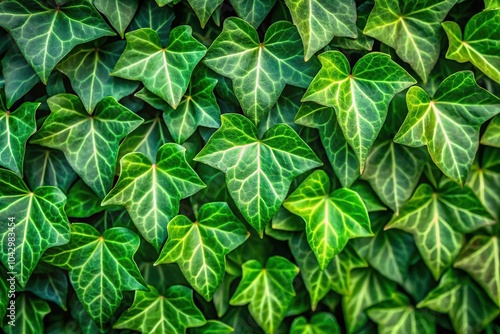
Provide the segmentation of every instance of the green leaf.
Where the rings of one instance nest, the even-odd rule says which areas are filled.
[[[216,9],[222,4],[223,0],[188,0],[188,2],[199,19],[201,26],[201,28],[205,28],[208,21]]]
[[[278,124],[266,132],[262,138],[258,138],[257,130],[250,120],[241,115],[233,114],[222,115],[222,127],[214,133],[206,145],[193,160],[207,164],[225,173],[228,190],[236,205],[246,220],[262,235],[264,228],[278,210],[286,196],[292,180],[297,176],[322,164],[311,150],[289,126],[282,124]]]
[[[278,99],[287,84],[303,88],[307,88],[313,76],[317,71],[317,61],[312,60],[308,63],[304,62],[302,49],[296,46],[301,40],[296,28],[291,23],[283,21],[274,23],[267,29],[262,44],[256,30],[243,20],[236,18],[225,19],[223,31],[210,47],[204,60],[205,64],[214,71],[221,75],[232,79],[234,92],[245,114],[257,125],[269,112]]]
[[[344,295],[349,293],[351,269],[366,267],[367,263],[358,254],[355,249],[348,244],[344,250],[337,255],[333,259],[324,270],[320,269],[314,254],[308,244],[305,233],[296,233],[289,241],[289,246],[299,268],[306,288],[309,293],[311,301],[311,309],[315,310],[318,304],[331,290]]]
[[[11,277],[7,277],[5,273],[7,271],[2,267],[4,266],[0,266],[0,271],[1,275],[6,278],[0,281],[0,318],[3,321],[5,315],[6,315],[10,300],[9,295],[10,285],[10,281],[6,281]],[[9,282],[9,284],[6,283]]]
[[[41,274],[36,274],[32,275],[24,291],[28,291],[45,300],[53,302],[66,311],[67,310],[66,303],[68,292],[68,282],[66,274],[63,270],[52,268],[47,272],[41,272]]]
[[[6,320],[5,326],[2,328],[5,334],[30,333],[44,333],[44,317],[52,311],[49,305],[46,301],[32,297],[25,293],[22,293],[16,296],[15,303],[17,311],[15,315],[15,320],[12,321],[14,325],[10,325]]]
[[[0,26],[7,30],[14,39],[26,60],[33,68],[44,84],[46,84],[50,74],[55,67],[76,45],[85,43],[104,36],[114,36],[113,32],[88,0],[74,0],[59,6],[55,6],[47,0],[34,0],[27,2],[19,0],[13,0],[0,3]]]
[[[167,236],[167,223],[178,213],[180,200],[192,195],[205,186],[194,171],[188,164],[185,157],[185,148],[177,144],[167,143],[160,147],[156,155],[156,163],[152,163],[150,159],[141,153],[130,153],[121,158],[121,173],[117,183],[102,201],[102,205],[120,205],[126,208],[134,223],[143,237],[159,251]]]
[[[315,53],[324,47],[332,40],[334,36],[357,38],[356,17],[356,8],[354,0],[340,1],[318,0],[285,0],[285,4],[289,9],[294,23],[297,27],[301,37],[304,46],[305,60],[309,60]]]
[[[444,22],[442,25],[448,37],[449,43],[449,47],[445,57],[461,63],[469,61],[489,77],[500,84],[500,71],[499,67],[500,63],[500,34],[499,30],[500,24],[500,9],[486,10],[475,15],[467,22],[463,36],[460,26],[455,22]]]
[[[124,33],[127,27],[130,23],[134,16],[137,10],[139,4],[139,0],[129,0],[125,2],[117,0],[93,0],[94,6],[102,13],[103,13],[110,22],[114,29],[119,33],[122,38],[124,37]]]
[[[83,103],[87,112],[92,113],[96,105],[107,96],[111,96],[118,100],[132,93],[138,87],[138,83],[110,76],[110,72],[122,53],[125,47],[125,41],[120,41],[109,43],[105,43],[106,39],[98,40],[76,47],[56,68],[70,79],[72,87],[78,95]]]
[[[107,208],[101,205],[101,199],[93,192],[91,188],[87,186],[84,181],[80,179],[71,187],[67,195],[67,203],[65,207],[65,211],[68,217],[75,218],[85,218],[89,217],[106,209]]]
[[[234,0],[230,0],[231,4],[238,16],[255,28],[258,28],[263,21],[271,10],[276,2],[276,0],[250,0],[244,1]]]
[[[357,193],[351,190],[343,188],[331,191],[330,179],[324,171],[318,170],[311,174],[284,202],[284,207],[291,212],[302,217],[306,223],[307,239],[318,261],[320,269],[324,270],[333,258],[343,250],[349,239],[372,236],[369,217],[363,202]]]
[[[415,81],[408,73],[385,54],[374,52],[367,55],[358,60],[351,73],[350,65],[347,59],[340,51],[329,51],[321,54],[318,58],[322,64],[322,68],[312,82],[302,100],[315,102],[325,106],[335,108],[338,122],[348,144],[353,148],[354,152],[360,163],[360,173],[362,173],[367,155],[383,125],[386,118],[390,101],[397,94],[415,83]]]
[[[245,333],[260,334],[264,332],[258,327],[260,326],[253,320],[246,307],[231,307],[227,313],[221,320],[230,325],[234,329],[234,333]]]
[[[245,227],[232,212],[227,203],[219,202],[204,204],[199,210],[196,221],[192,222],[188,217],[181,215],[177,216],[168,223],[168,233],[169,237],[158,259],[155,264],[176,262],[193,288],[204,297],[207,302],[211,300],[225,273],[225,256],[230,252],[245,242],[249,235]]]
[[[301,217],[291,213],[282,206],[275,215],[272,220],[271,223],[273,229],[288,232],[303,231],[305,226],[304,221]]]
[[[105,98],[97,105],[93,114],[89,115],[85,110],[79,98],[70,94],[60,94],[47,99],[51,112],[42,127],[29,142],[62,151],[71,166],[85,182],[102,199],[110,189],[112,185],[120,140],[142,123],[142,119],[120,104],[110,96]]]
[[[367,309],[367,313],[371,320],[377,323],[378,327],[378,332],[383,334],[398,333],[418,334],[421,333],[432,334],[436,333],[436,327],[435,320],[433,316],[415,308],[409,301],[407,296],[401,293],[396,292],[391,299],[380,303]]]
[[[0,169],[0,222],[0,236],[3,251],[1,257],[1,261],[10,272],[17,272],[16,281],[24,287],[42,255],[47,249],[68,243],[69,239],[69,223],[63,209],[66,202],[66,196],[57,188],[48,186],[36,188],[32,192],[18,175],[10,171]],[[9,254],[8,250],[14,242],[15,260],[9,260]]]
[[[385,211],[388,209],[384,205],[380,200],[371,187],[367,181],[359,180],[351,186],[350,189],[358,193],[361,198],[367,209],[368,213],[373,212]]]
[[[42,186],[53,186],[57,187],[66,193],[75,179],[78,177],[67,161],[62,152],[36,145],[27,145],[26,150],[26,156],[24,160],[24,170],[26,179],[29,186],[33,189]]]
[[[101,329],[117,309],[122,299],[122,291],[148,289],[132,257],[139,247],[139,237],[132,232],[124,228],[112,228],[105,231],[102,235],[94,228],[88,224],[74,223],[71,226],[71,239],[69,243],[63,246],[52,248],[45,253],[43,260],[50,264],[69,271],[70,281],[79,299],[82,303],[86,311]]]
[[[485,4],[485,9],[489,9],[500,8],[500,1],[498,0],[484,0]]]
[[[481,139],[481,144],[500,148],[500,116],[495,116],[491,121],[485,131]]]
[[[333,334],[341,334],[340,328],[335,318],[332,314],[324,312],[320,313],[316,313],[311,317],[310,322],[303,316],[296,318],[291,325],[290,334],[322,334],[326,333]]]
[[[350,187],[360,175],[360,167],[354,151],[347,142],[343,134],[332,107],[325,107],[311,102],[307,102],[302,104],[295,117],[295,122],[301,125],[318,129],[320,138],[324,149],[336,175],[343,187]]]
[[[342,298],[342,307],[344,316],[346,323],[347,333],[355,333],[363,327],[369,319],[365,310],[374,305],[390,298],[396,289],[396,284],[392,281],[379,274],[374,270],[370,268],[352,270],[351,277],[350,293]]]
[[[243,264],[243,277],[230,301],[231,305],[241,306],[249,303],[248,307],[251,315],[263,330],[267,333],[273,333],[278,329],[295,294],[293,286],[293,280],[300,270],[285,258],[278,256],[273,256],[269,258],[264,266],[256,260],[251,260]]]
[[[417,248],[424,261],[436,280],[440,277],[443,272],[452,265],[464,242],[464,234],[472,232],[482,227],[493,223],[493,220],[470,188],[466,187],[462,188],[450,180],[446,180],[440,183],[440,188],[436,192],[427,184],[422,184],[418,187],[413,196],[402,208],[398,216],[394,216],[385,229],[397,228],[413,234]]]
[[[500,242],[497,236],[489,236],[475,235],[464,248],[454,264],[454,267],[464,270],[482,286],[485,291],[500,308]]]
[[[426,145],[433,161],[445,175],[463,185],[472,164],[479,145],[479,131],[481,124],[500,112],[500,100],[476,84],[473,73],[469,71],[462,71],[451,75],[440,84],[432,99],[428,95],[421,87],[411,87],[407,94],[407,101],[409,112],[402,126],[394,138],[396,143],[414,147]]]
[[[11,108],[13,104],[21,98],[27,93],[40,81],[39,78],[32,68],[26,61],[24,57],[15,46],[7,51],[6,55],[2,59],[2,72],[5,79],[6,108]]]
[[[411,196],[417,185],[426,161],[424,153],[421,149],[415,149],[396,144],[391,140],[387,140],[375,146],[374,146],[367,159],[363,178],[369,181],[379,198],[390,208],[398,214],[401,207]]]
[[[373,38],[370,37],[363,34],[363,30],[365,27],[370,13],[373,7],[373,3],[370,1],[366,1],[358,6],[356,11],[357,13],[357,19],[356,23],[357,27],[357,38],[341,37],[334,37],[332,41],[328,46],[339,48],[351,50],[362,50],[371,51],[373,47],[374,42]]]
[[[36,130],[35,115],[40,103],[25,102],[14,111],[12,112],[4,105],[5,97],[4,93],[0,90],[0,166],[10,169],[20,175],[23,175],[23,162],[25,154],[26,143],[29,137],[34,134]]]
[[[145,28],[126,33],[127,46],[112,71],[111,75],[131,80],[141,81],[147,89],[167,102],[172,108],[176,109],[188,87],[190,77],[196,65],[206,53],[206,48],[192,37],[192,27],[183,25],[175,28],[170,32],[168,43],[164,48],[157,32],[149,28]]]
[[[474,333],[478,333],[500,314],[500,310],[481,289],[474,284],[466,274],[455,270],[450,270],[442,277],[438,287],[434,289],[428,294],[426,298],[417,305],[418,308],[426,307],[434,311],[448,314],[451,320],[454,330],[459,334]]]
[[[189,334],[228,334],[235,333],[232,327],[220,321],[214,320],[208,320],[204,326],[194,328],[190,329]]]
[[[140,0],[140,6],[129,27],[128,30],[131,31],[137,30],[143,28],[149,28],[155,30],[159,35],[163,45],[167,43],[172,22],[175,17],[173,9],[171,7],[167,6],[160,8],[158,6],[155,2],[155,0]]]
[[[395,49],[397,54],[401,59],[409,64],[422,79],[425,85],[431,71],[439,58],[441,44],[442,32],[440,24],[458,0],[422,0],[411,2],[400,0],[375,0],[375,6],[370,15],[363,33],[370,36]]]
[[[160,295],[154,287],[149,285],[150,292],[136,291],[133,306],[123,313],[113,327],[117,329],[129,329],[147,333],[185,333],[187,328],[192,327],[196,327],[204,325],[206,321],[203,315],[193,302],[193,291],[187,287],[176,285],[169,288],[164,295]]]

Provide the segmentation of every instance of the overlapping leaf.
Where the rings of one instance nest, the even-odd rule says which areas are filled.
[[[266,17],[276,2],[276,0],[252,0],[244,1],[234,0],[230,0],[231,4],[238,16],[255,28],[259,28],[258,27]]]
[[[56,268],[50,268],[50,271],[40,270],[40,274],[35,274],[31,276],[25,290],[31,292],[42,299],[53,302],[66,311],[67,309],[66,305],[68,290],[68,280],[65,272]]]
[[[11,322],[15,325],[4,322],[5,326],[2,328],[5,334],[30,333],[44,333],[44,317],[52,311],[49,305],[46,301],[32,297],[25,293],[20,293],[16,298],[15,302],[16,309],[22,311],[15,314],[15,321]],[[8,317],[6,320],[10,320]]]
[[[188,2],[197,16],[200,22],[202,28],[204,28],[210,18],[216,9],[222,4],[223,0],[188,0]]]
[[[159,34],[162,45],[168,43],[169,34],[172,22],[175,17],[172,7],[166,6],[159,8],[155,0],[141,0],[139,8],[128,28],[129,31],[132,31],[143,28],[149,28],[154,30]]]
[[[129,0],[125,2],[117,0],[93,0],[93,3],[96,8],[107,17],[113,27],[120,35],[123,39],[125,30],[132,20],[136,12],[139,5],[139,0]]]
[[[353,148],[354,152],[360,163],[360,172],[362,172],[368,153],[381,129],[387,115],[389,104],[395,94],[414,84],[415,80],[402,68],[390,59],[388,55],[373,52],[359,59],[351,72],[350,66],[347,58],[339,51],[330,51],[322,54],[318,57],[322,64],[322,68],[312,82],[304,96],[302,101],[309,101],[318,103],[322,105],[335,108],[338,122],[348,144]]]
[[[495,116],[491,121],[485,131],[481,139],[481,144],[500,148],[500,116]]]
[[[321,165],[321,163],[312,151],[288,125],[279,124],[270,129],[260,139],[257,134],[257,130],[250,120],[241,115],[233,114],[222,115],[222,126],[210,139],[204,148],[198,153],[195,160],[209,165],[225,173],[228,190],[238,208],[248,222],[262,235],[264,228],[278,210],[286,196],[292,180],[297,176],[313,168]]]
[[[309,322],[307,320],[304,316],[299,317],[294,320],[291,326],[290,334],[321,334],[326,333],[333,334],[337,334],[341,333],[340,328],[335,318],[332,314],[324,312],[319,313],[315,313],[311,318]]]

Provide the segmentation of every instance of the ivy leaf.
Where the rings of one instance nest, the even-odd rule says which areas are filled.
[[[119,58],[125,47],[125,41],[120,41],[109,43],[105,43],[106,39],[98,40],[76,47],[63,61],[58,64],[56,68],[70,79],[72,87],[78,95],[83,103],[87,112],[92,113],[96,105],[107,96],[111,96],[118,100],[132,93],[138,87],[138,83],[110,76],[111,70]]]
[[[360,50],[371,51],[373,47],[374,42],[373,38],[363,34],[363,30],[365,27],[370,13],[373,7],[373,3],[370,1],[359,4],[356,10],[357,17],[356,21],[357,31],[357,38],[341,37],[334,37],[329,46],[339,48],[350,50]]]
[[[315,313],[311,318],[309,323],[304,316],[295,318],[291,326],[290,334],[321,334],[325,333],[334,334],[341,334],[340,328],[335,318],[332,314],[324,312],[320,313]]]
[[[299,270],[296,266],[286,259],[279,256],[273,256],[269,258],[264,266],[256,260],[247,261],[243,266],[243,277],[230,301],[231,305],[241,306],[249,303],[249,311],[253,318],[266,333],[274,333],[278,328],[282,321],[289,306],[290,306],[295,293],[293,286],[293,281]]]
[[[30,292],[45,300],[53,302],[66,311],[66,303],[68,291],[68,280],[65,272],[59,269],[51,267],[49,272],[42,272],[39,274],[35,274],[31,276],[25,290]]]
[[[112,71],[111,75],[131,80],[141,81],[147,89],[167,102],[172,108],[176,109],[188,86],[191,74],[196,65],[206,53],[206,48],[192,36],[192,27],[183,25],[175,28],[170,32],[168,43],[166,47],[162,47],[162,42],[157,32],[149,28],[145,28],[126,33],[127,46]]]
[[[201,26],[201,28],[205,28],[206,25],[209,20],[216,9],[222,4],[223,0],[188,0],[188,2],[191,7],[199,19]]]
[[[304,62],[302,49],[297,47],[300,42],[300,37],[296,29],[291,23],[282,21],[272,24],[266,31],[263,42],[261,44],[257,31],[245,21],[237,18],[227,18],[224,23],[223,31],[210,47],[204,60],[205,64],[214,71],[221,75],[232,79],[234,92],[245,114],[257,125],[273,107],[287,84],[303,88],[307,88],[313,76],[317,71],[317,61]]]
[[[222,127],[214,133],[206,145],[193,160],[204,163],[225,173],[228,190],[236,205],[244,217],[257,231],[261,237],[265,227],[278,210],[286,196],[292,180],[297,176],[311,169],[321,165],[320,161],[309,147],[300,138],[295,131],[285,124],[278,124],[266,132],[262,138],[258,138],[257,129],[246,117],[236,114],[227,114],[222,116]]]
[[[319,302],[332,290],[341,294],[348,294],[350,285],[350,275],[352,269],[366,267],[367,263],[358,254],[348,243],[345,249],[336,256],[333,259],[324,270],[320,270],[317,260],[308,243],[305,233],[295,233],[289,241],[289,246],[299,268],[306,288],[310,295],[312,311],[316,309]]]
[[[230,0],[231,4],[238,16],[244,20],[256,29],[262,22],[274,6],[277,0],[252,0],[246,1]]]
[[[416,306],[420,308],[426,307],[437,312],[443,313],[447,313],[450,317],[453,328],[458,334],[474,333],[478,333],[500,314],[500,310],[481,289],[474,284],[467,275],[455,270],[449,270],[441,279],[439,285],[428,294],[425,299]]]
[[[356,15],[356,10],[355,1],[351,0],[344,1],[312,0],[285,0],[285,4],[289,9],[294,23],[297,27],[301,37],[304,47],[305,55],[304,59],[307,61],[318,51],[324,47],[332,40],[334,36],[357,38]]]
[[[147,289],[146,285],[133,258],[139,246],[140,241],[137,235],[125,228],[112,228],[105,231],[102,235],[93,227],[87,224],[73,223],[71,227],[71,238],[69,243],[63,246],[52,248],[45,253],[43,260],[52,265],[69,271],[70,281],[78,297],[87,312],[101,329],[114,313],[122,300],[122,291]]]
[[[370,184],[380,199],[390,208],[398,214],[401,207],[411,196],[417,185],[426,161],[424,152],[420,149],[411,148],[396,144],[391,140],[386,140],[374,147],[370,153],[367,160],[363,178],[369,181]]]
[[[454,267],[465,271],[481,285],[492,300],[500,307],[500,242],[497,236],[489,236],[475,235],[464,248],[458,258],[454,263]]]
[[[286,209],[293,213],[302,217],[306,223],[307,239],[318,261],[320,269],[324,270],[333,258],[343,250],[349,239],[354,238],[372,236],[369,217],[363,202],[357,193],[349,189],[342,188],[331,192],[330,178],[324,171],[319,170],[312,173],[286,200],[283,204]]]
[[[354,152],[360,163],[360,173],[362,173],[367,155],[383,125],[388,112],[389,103],[396,94],[414,84],[415,80],[402,68],[385,54],[375,52],[367,54],[358,61],[351,72],[349,63],[346,57],[339,51],[329,51],[321,54],[318,58],[322,64],[322,68],[311,83],[302,100],[315,102],[328,107],[334,107],[336,112],[338,122],[348,144],[353,148]]]
[[[399,216],[395,216],[384,229],[398,228],[414,235],[416,245],[424,261],[436,280],[440,277],[443,272],[454,262],[464,242],[464,234],[472,232],[479,228],[493,223],[493,220],[471,189],[467,187],[461,188],[455,182],[444,180],[440,185],[439,189],[435,191],[427,184],[422,184],[418,187],[413,196],[401,209]]]
[[[343,187],[350,187],[360,175],[359,163],[353,150],[346,141],[336,117],[333,107],[325,107],[311,102],[307,102],[302,104],[295,117],[295,123],[313,128],[318,128],[319,135],[329,161],[336,175]]]
[[[455,22],[444,22],[442,25],[448,37],[449,43],[449,47],[445,57],[461,63],[469,61],[494,81],[500,84],[500,71],[499,67],[500,61],[500,33],[498,29],[500,26],[500,9],[493,9],[491,10],[486,10],[475,15],[467,22],[463,36],[460,26]]]
[[[131,23],[128,28],[129,32],[143,28],[149,28],[155,30],[159,35],[163,45],[168,43],[169,33],[171,29],[171,24],[175,17],[172,7],[166,6],[159,8],[155,0],[142,0],[138,10]]]
[[[411,87],[407,94],[407,101],[409,112],[402,126],[394,138],[396,143],[414,147],[426,145],[433,161],[445,175],[463,185],[472,164],[479,145],[479,131],[481,124],[500,112],[500,100],[476,84],[473,73],[469,71],[462,71],[451,75],[442,82],[431,99],[421,87]]]
[[[93,0],[94,6],[102,13],[106,16],[113,27],[120,35],[123,39],[125,30],[132,20],[137,10],[139,4],[139,0],[133,0],[124,2],[117,0]]]
[[[485,9],[489,9],[500,8],[500,1],[498,0],[484,0],[485,4]]]
[[[152,163],[143,153],[130,153],[121,158],[121,173],[117,183],[102,201],[102,205],[120,205],[126,208],[134,223],[143,237],[159,251],[167,236],[167,223],[178,213],[180,200],[192,195],[205,186],[194,171],[188,164],[185,157],[185,148],[177,144],[167,143],[160,147],[156,156],[156,163]]]
[[[425,85],[431,71],[439,58],[441,44],[442,32],[440,24],[447,15],[448,11],[454,6],[457,0],[425,0],[409,3],[403,0],[375,0],[375,6],[370,15],[363,33],[372,37],[395,49],[398,56],[410,65],[422,79]]]
[[[2,59],[2,72],[5,79],[5,86],[6,104],[7,108],[11,108],[13,104],[21,98],[27,93],[40,81],[39,78],[30,65],[28,64],[23,56],[15,46],[7,51],[6,55]]]
[[[77,175],[67,161],[62,152],[36,145],[28,145],[26,148],[26,156],[24,160],[24,170],[26,179],[29,186],[33,189],[42,186],[53,186],[57,187],[66,193],[71,185],[77,177]]]
[[[89,217],[106,209],[107,208],[101,205],[101,199],[93,192],[91,188],[87,186],[84,181],[80,179],[71,187],[67,195],[67,203],[65,207],[65,211],[68,217],[75,218],[85,218]]]
[[[495,147],[500,148],[500,116],[495,116],[491,121],[485,131],[481,139],[481,144]]]
[[[0,26],[7,30],[14,39],[26,60],[33,68],[45,85],[53,69],[76,45],[88,42],[103,36],[114,36],[113,32],[88,0],[76,0],[60,5],[55,6],[48,0],[35,0],[27,2],[19,0],[15,0],[0,3]]]
[[[119,144],[120,140],[142,123],[142,119],[120,104],[111,97],[107,97],[98,103],[93,114],[89,115],[77,96],[69,94],[60,94],[47,99],[51,112],[42,127],[29,142],[62,151],[71,166],[85,182],[99,197],[103,198],[112,186]]]
[[[40,187],[31,192],[18,175],[8,170],[0,169],[0,218],[3,223],[0,226],[0,237],[3,245],[1,259],[6,268],[17,273],[17,279],[21,287],[25,286],[43,253],[49,248],[65,244],[69,241],[69,223],[64,212],[64,206],[66,202],[66,196],[57,188],[48,186]],[[16,235],[15,242],[15,263],[9,263],[8,254],[8,238],[12,237],[12,233]]]
[[[35,133],[36,129],[35,115],[40,103],[34,103],[28,102],[24,103],[12,112],[5,106],[5,94],[0,90],[0,166],[10,169],[20,175],[23,175],[23,162],[25,154],[26,143],[29,137]]]
[[[435,319],[432,315],[417,309],[412,305],[410,303],[407,296],[401,293],[395,292],[390,300],[384,301],[371,307],[366,311],[371,320],[377,323],[379,333],[409,333],[413,334],[424,333],[431,334],[436,333],[436,326]]]
[[[44,333],[44,317],[51,312],[49,304],[45,301],[37,298],[29,297],[27,293],[22,293],[17,295],[15,301],[16,309],[23,311],[21,312],[17,312],[15,316],[14,326],[13,326],[6,322],[4,327],[2,328],[5,334],[30,333]]]
[[[175,217],[168,224],[168,233],[169,237],[158,259],[155,264],[177,262],[184,275],[194,289],[204,297],[207,302],[211,300],[225,273],[225,256],[230,252],[245,242],[249,235],[245,227],[232,212],[227,203],[219,202],[204,204],[199,210],[196,221],[192,222],[188,217],[181,215]]]
[[[235,333],[232,327],[222,322],[215,320],[208,320],[205,325],[201,327],[197,327],[193,328],[190,329],[189,334],[230,334]]]
[[[154,286],[148,285],[150,292],[136,291],[133,306],[123,313],[113,327],[116,329],[129,329],[147,333],[185,333],[187,327],[196,327],[204,325],[206,321],[203,315],[194,303],[192,290],[186,287],[178,285],[172,286],[166,291],[164,295],[160,295]]]

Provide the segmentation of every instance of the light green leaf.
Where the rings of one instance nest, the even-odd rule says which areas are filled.
[[[500,116],[495,116],[491,121],[485,131],[481,139],[481,144],[495,147],[500,148]]]
[[[328,107],[334,107],[336,112],[338,122],[348,144],[353,148],[354,152],[360,163],[360,173],[362,173],[367,155],[383,125],[386,118],[390,101],[398,93],[415,83],[414,79],[402,68],[390,59],[388,55],[376,52],[370,53],[358,60],[351,73],[350,65],[347,59],[340,51],[329,51],[321,54],[318,58],[322,64],[322,68],[312,82],[302,100],[315,102]]]
[[[24,57],[16,47],[10,48],[2,59],[2,71],[5,81],[5,86],[6,104],[7,108],[11,108],[13,104],[27,93],[40,81],[39,78],[33,69],[26,61]]]
[[[18,295],[17,294],[15,302],[17,311],[15,317],[14,326],[11,325],[5,320],[3,330],[5,334],[30,333],[44,333],[44,317],[52,311],[49,305],[46,301],[32,297],[25,293],[22,293]],[[6,320],[7,320],[11,320],[7,316]]]
[[[337,1],[323,0],[285,0],[285,4],[289,9],[294,23],[297,27],[301,37],[304,47],[305,54],[304,59],[307,61],[318,51],[324,47],[332,40],[334,36],[357,38],[356,17],[356,8],[354,0]]]
[[[375,38],[396,50],[397,55],[411,66],[426,84],[429,74],[440,56],[442,32],[440,24],[444,19],[449,11],[458,0],[422,0],[409,2],[402,0],[375,0],[375,6],[370,15],[363,33]]]
[[[225,256],[230,252],[245,242],[249,235],[245,227],[232,212],[227,203],[219,202],[204,204],[199,210],[196,221],[192,222],[188,217],[181,215],[175,217],[168,224],[168,239],[158,259],[155,264],[170,263],[177,262],[184,275],[194,289],[204,297],[207,302],[211,300],[225,273]]]
[[[414,147],[426,145],[433,161],[445,175],[462,185],[464,184],[479,145],[479,131],[481,124],[500,112],[500,100],[476,84],[473,73],[469,71],[462,71],[451,75],[440,84],[432,99],[428,95],[421,87],[411,87],[407,94],[407,101],[409,112],[402,126],[394,138],[396,143]]]
[[[337,255],[333,259],[324,270],[320,269],[314,254],[310,248],[305,233],[296,233],[289,241],[289,246],[299,268],[306,288],[309,293],[311,301],[311,309],[315,310],[318,304],[331,290],[344,295],[349,293],[351,269],[367,267],[367,263],[358,254],[355,249],[348,244],[344,250]]]
[[[293,280],[300,270],[285,258],[278,256],[273,256],[269,258],[264,266],[256,260],[247,261],[243,266],[243,277],[230,301],[231,305],[241,306],[249,303],[248,308],[252,316],[262,329],[267,333],[273,333],[278,329],[295,294],[293,286]]]
[[[325,107],[311,102],[307,102],[302,104],[295,117],[295,122],[301,125],[318,129],[321,141],[329,161],[336,175],[343,187],[350,187],[360,175],[360,167],[355,153],[346,141],[336,117],[333,107]]]
[[[189,330],[189,334],[228,334],[235,333],[232,327],[220,321],[214,320],[208,320],[204,326],[192,328]]]
[[[115,30],[119,33],[122,38],[124,37],[124,33],[127,27],[130,23],[134,16],[137,10],[139,4],[139,0],[129,0],[125,1],[113,0],[93,0],[93,4],[100,12],[104,14],[111,24]]]
[[[500,8],[500,1],[498,0],[484,0],[485,4],[485,9],[489,9]]]
[[[356,26],[357,26],[357,38],[341,37],[334,37],[332,41],[329,46],[343,49],[352,50],[360,50],[371,51],[373,47],[374,42],[373,38],[363,34],[363,30],[365,27],[370,13],[373,7],[373,4],[370,0],[359,5],[356,10],[357,14]]]
[[[305,63],[303,57],[303,50],[297,46],[300,41],[300,37],[295,27],[289,22],[281,21],[274,23],[267,29],[262,44],[256,30],[243,20],[236,18],[225,19],[223,31],[210,47],[204,60],[206,65],[219,74],[232,79],[234,92],[245,114],[257,125],[273,107],[287,84],[303,88],[307,88],[318,68],[318,64],[316,60]]]
[[[125,41],[119,41],[105,44],[106,39],[98,40],[76,47],[56,68],[70,79],[72,87],[78,95],[83,103],[88,113],[92,113],[96,105],[107,96],[111,96],[118,100],[132,93],[138,87],[138,83],[110,76],[110,72],[122,53],[125,47]]]
[[[69,243],[63,246],[52,248],[45,253],[43,260],[50,264],[69,271],[70,281],[79,299],[82,303],[86,311],[100,328],[104,326],[117,309],[123,297],[121,291],[136,290],[145,290],[147,287],[134,261],[133,257],[139,246],[140,241],[137,235],[125,228],[112,228],[105,231],[102,235],[94,228],[88,224],[75,223],[71,225],[71,239]]]
[[[5,106],[5,94],[0,89],[0,166],[10,169],[20,175],[23,175],[23,162],[25,154],[26,144],[29,137],[34,134],[36,130],[35,115],[40,103],[34,103],[28,102],[24,103],[12,112]]]
[[[212,15],[217,8],[222,4],[223,0],[188,0],[188,2],[199,19],[201,26],[201,28],[205,28],[205,26]]]
[[[464,248],[458,258],[454,263],[454,267],[464,270],[482,286],[485,291],[500,308],[500,242],[498,236],[489,236],[475,235]]]
[[[140,0],[140,6],[129,27],[128,30],[131,31],[137,30],[143,28],[151,28],[157,32],[163,45],[168,43],[169,34],[172,22],[175,17],[172,7],[166,6],[159,8],[158,7],[154,0]]]
[[[25,290],[30,292],[45,300],[53,302],[63,309],[65,311],[67,310],[66,303],[68,292],[68,280],[65,272],[59,269],[51,267],[49,271],[45,272],[43,271],[39,274],[35,274],[31,276]]]
[[[470,188],[466,187],[462,188],[450,180],[445,180],[440,183],[440,188],[436,192],[427,184],[422,184],[418,187],[413,196],[401,209],[399,216],[395,216],[384,229],[397,228],[413,234],[417,248],[422,258],[432,273],[436,281],[445,270],[451,266],[458,254],[464,242],[464,234],[472,232],[482,227],[493,223],[493,220]]]
[[[136,291],[134,302],[130,309],[123,313],[113,327],[117,329],[129,329],[139,331],[145,333],[185,333],[187,327],[196,327],[204,325],[206,321],[203,315],[193,302],[193,291],[187,287],[176,285],[169,288],[164,295],[160,295],[154,287],[149,285],[150,292]]]
[[[384,301],[371,307],[366,311],[371,320],[377,323],[378,327],[378,332],[382,334],[395,334],[399,333],[416,334],[424,333],[428,334],[432,334],[436,333],[436,328],[435,319],[432,315],[415,308],[409,301],[407,296],[401,293],[395,292],[390,300]]]
[[[120,160],[121,172],[118,182],[102,201],[102,205],[120,205],[126,208],[134,223],[143,237],[159,251],[167,236],[167,223],[178,213],[180,200],[192,195],[205,186],[194,171],[188,164],[185,157],[185,148],[177,144],[167,143],[160,147],[156,156],[156,163],[152,163],[143,153],[129,153]]]
[[[145,28],[126,33],[127,46],[112,71],[111,75],[131,80],[137,80],[142,82],[146,88],[166,101],[172,108],[176,109],[188,87],[190,77],[196,65],[206,53],[206,48],[192,37],[192,27],[183,25],[175,28],[170,32],[168,43],[164,48],[157,32],[149,28]]]
[[[7,30],[14,39],[26,60],[33,68],[45,85],[50,74],[55,67],[76,45],[85,43],[104,36],[111,36],[115,34],[106,23],[88,0],[76,0],[57,6],[46,0],[33,0],[28,2],[20,0],[13,0],[0,3],[0,26]]]
[[[57,188],[48,186],[36,188],[32,192],[18,175],[10,171],[0,169],[0,222],[0,236],[2,247],[1,261],[10,272],[17,272],[16,281],[24,287],[42,255],[47,249],[68,243],[70,237],[69,232],[69,223],[63,209],[66,202],[66,196]],[[8,247],[14,233],[15,260],[9,262],[9,256]]]
[[[302,217],[306,223],[307,239],[318,261],[320,269],[324,270],[333,258],[343,250],[349,239],[372,236],[369,217],[363,202],[357,193],[351,190],[343,188],[331,191],[330,179],[324,171],[318,170],[311,174],[284,202],[284,207],[291,212]]]
[[[238,16],[255,28],[258,28],[259,26],[266,17],[273,7],[277,0],[250,0],[244,1],[234,0],[230,0],[231,4]]]
[[[459,334],[478,333],[500,314],[500,308],[496,306],[484,292],[481,288],[477,287],[465,273],[454,270],[449,270],[441,279],[439,285],[428,294],[426,298],[416,306],[420,308],[425,307],[437,312],[449,314],[454,331]]]
[[[332,314],[324,312],[320,313],[316,313],[311,317],[310,322],[303,316],[296,318],[291,325],[290,334],[322,334],[326,333],[333,334],[341,334],[340,328],[335,318]]]
[[[62,151],[72,168],[99,197],[103,198],[110,189],[112,185],[120,140],[142,123],[142,119],[120,104],[111,97],[107,97],[97,104],[95,111],[92,115],[88,114],[77,96],[69,94],[60,94],[47,99],[51,112],[42,127],[29,142]]]
[[[322,164],[311,150],[289,126],[283,124],[279,124],[270,129],[259,139],[256,127],[245,116],[234,114],[227,114],[222,116],[222,127],[214,133],[207,144],[198,154],[194,160],[207,164],[225,173],[228,190],[236,205],[246,220],[262,235],[264,228],[278,210],[286,196],[292,181],[295,177]]]
[[[500,84],[500,9],[493,9],[491,10],[486,10],[475,15],[467,22],[463,36],[460,26],[455,22],[444,22],[442,25],[448,37],[449,43],[449,47],[445,57],[462,63],[469,61],[489,77]]]
[[[56,186],[66,194],[73,181],[78,177],[67,161],[62,152],[36,145],[27,145],[26,150],[26,156],[24,160],[24,170],[26,179],[29,186],[33,189],[42,186]]]

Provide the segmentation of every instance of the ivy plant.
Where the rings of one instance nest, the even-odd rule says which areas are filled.
[[[500,0],[0,0],[0,331],[7,333],[165,333],[216,334],[456,333],[461,334],[500,333]]]

